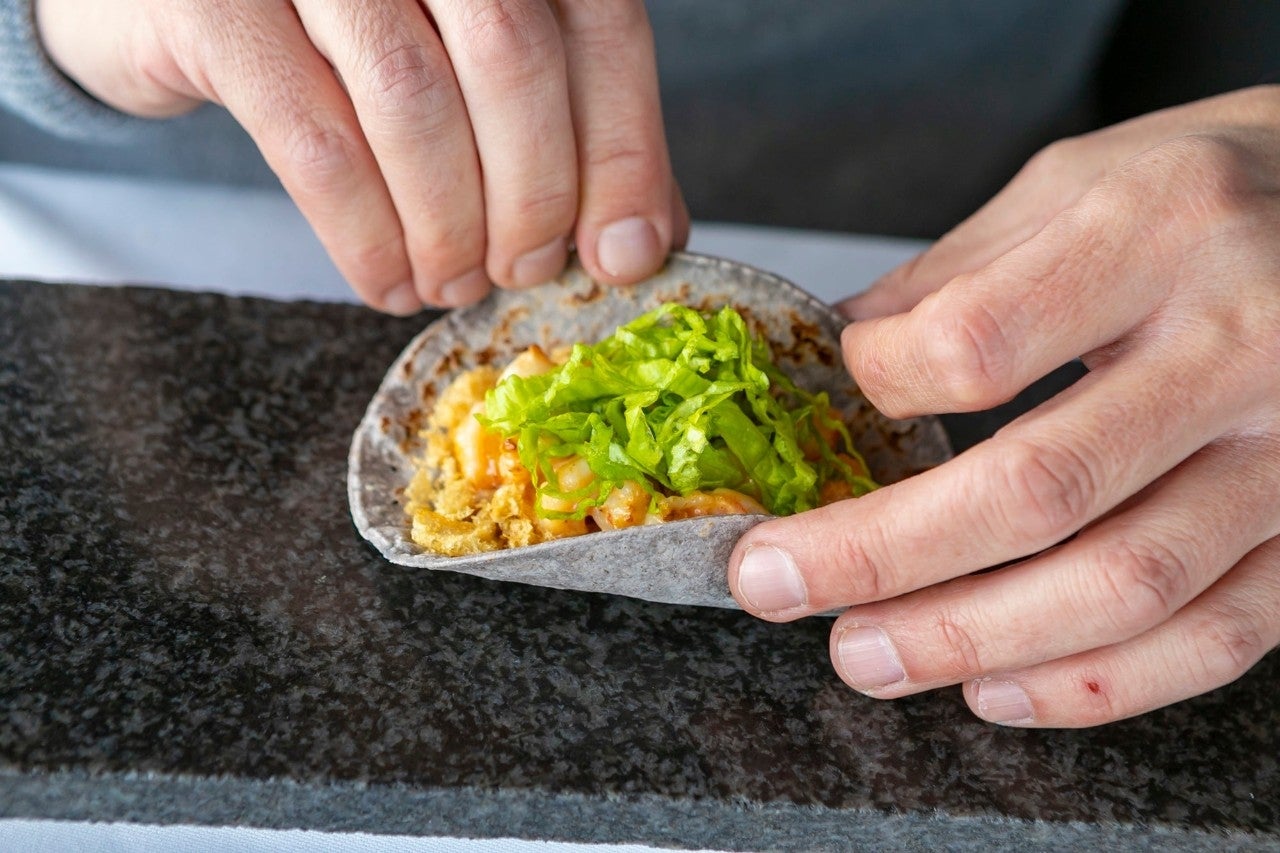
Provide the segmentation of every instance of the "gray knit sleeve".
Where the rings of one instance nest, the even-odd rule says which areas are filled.
[[[56,68],[43,49],[35,25],[34,0],[0,0],[0,105],[44,129],[67,138],[107,142],[128,140],[148,122],[144,119],[135,118],[111,108],[90,96]]]

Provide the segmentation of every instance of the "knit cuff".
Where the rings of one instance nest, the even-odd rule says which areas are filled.
[[[35,25],[34,0],[0,0],[0,105],[40,127],[65,138],[105,142],[126,140],[134,135],[147,121],[118,111],[93,98],[56,68],[44,50]]]

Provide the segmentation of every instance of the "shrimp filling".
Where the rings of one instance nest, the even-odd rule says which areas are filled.
[[[508,377],[524,379],[549,374],[570,360],[570,349],[549,354],[535,345],[522,352],[501,372],[485,365],[460,374],[443,392],[430,415],[424,433],[426,451],[406,493],[412,540],[423,548],[440,554],[456,556],[534,544],[549,540],[691,518],[738,514],[770,514],[763,502],[743,491],[721,485],[677,492],[648,478],[616,479],[605,484],[605,492],[587,459],[574,453],[553,458],[549,465],[538,465],[536,476],[523,461],[518,439],[486,425],[486,397]],[[815,505],[851,498],[872,487],[862,460],[856,454],[834,451],[837,437],[830,430],[818,429],[798,452],[813,463],[825,458],[848,473],[841,479],[830,479],[815,488]]]
[[[413,542],[426,549],[453,556],[534,544],[553,539],[582,535],[595,530],[611,530],[702,516],[737,514],[768,514],[759,501],[728,488],[654,497],[636,481],[626,481],[610,490],[582,519],[546,517],[539,514],[533,478],[521,462],[515,441],[484,427],[476,416],[484,414],[485,394],[507,375],[530,376],[550,370],[557,364],[535,344],[516,358],[501,375],[491,367],[480,367],[463,373],[448,386],[434,408],[425,431],[426,454],[406,492]],[[595,477],[582,457],[565,457],[555,465],[560,487],[564,491],[590,493]],[[564,498],[547,498],[542,509],[569,516],[578,506]]]

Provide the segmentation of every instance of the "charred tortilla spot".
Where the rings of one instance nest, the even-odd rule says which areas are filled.
[[[415,407],[406,412],[399,425],[403,432],[399,440],[399,446],[406,455],[412,452],[418,444],[418,437],[422,430],[426,420],[424,412],[421,408]]]
[[[592,280],[589,285],[586,291],[581,293],[572,292],[567,295],[564,301],[567,306],[577,306],[586,305],[594,302],[601,298],[604,294],[604,290],[598,282]]]
[[[466,352],[460,345],[456,345],[444,354],[433,369],[434,377],[445,379],[452,377],[462,368],[465,363]]]
[[[793,361],[802,362],[811,358],[826,366],[831,366],[836,362],[832,349],[826,342],[821,329],[815,324],[805,320],[791,310],[790,315],[790,329],[793,343],[788,354]]]
[[[417,340],[410,344],[409,356],[406,360],[406,366],[411,373],[412,367],[418,361],[417,357],[428,342],[425,340]]]
[[[509,356],[513,352],[510,348],[510,343],[513,336],[513,328],[529,316],[529,310],[523,307],[519,307],[506,312],[494,326],[491,338],[492,345],[505,355]]]
[[[707,311],[720,306],[709,302],[705,298],[699,301],[690,298],[693,291],[692,285],[686,280],[682,280],[672,288],[659,291],[656,295],[656,302],[676,302],[701,311]]]

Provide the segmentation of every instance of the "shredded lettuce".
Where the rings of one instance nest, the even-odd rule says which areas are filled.
[[[728,306],[708,315],[670,302],[623,326],[595,345],[576,344],[566,362],[548,373],[528,377],[510,376],[487,394],[482,424],[517,442],[520,458],[538,485],[537,512],[544,517],[581,519],[616,486],[628,480],[640,483],[653,497],[726,487],[748,494],[777,516],[817,507],[822,484],[842,479],[856,496],[875,488],[853,446],[846,427],[832,409],[826,392],[811,393],[799,388],[772,362],[766,344],[751,334],[741,315]],[[555,467],[573,455],[585,459],[596,479],[591,485],[574,490],[562,490]],[[559,512],[544,506],[548,499],[577,506],[573,512]],[[859,461],[856,472],[837,452]]]

